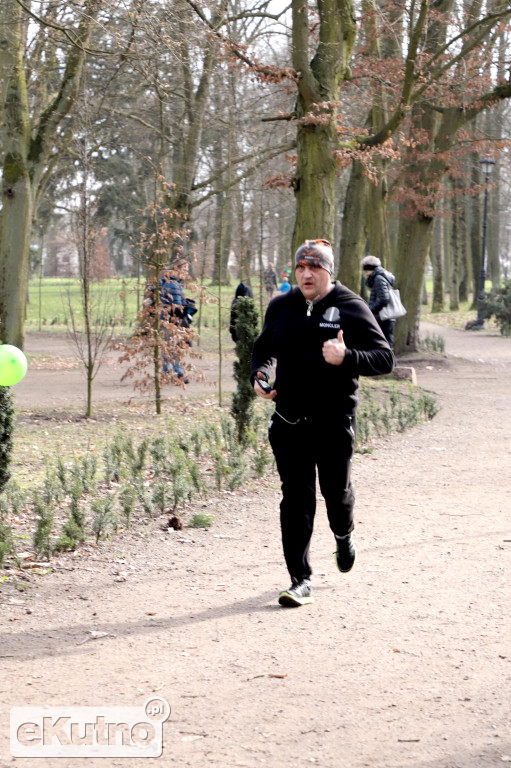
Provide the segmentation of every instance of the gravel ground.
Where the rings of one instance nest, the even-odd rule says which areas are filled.
[[[276,602],[278,591],[288,585],[279,539],[277,482],[274,475],[252,493],[223,494],[215,500],[215,523],[209,530],[128,533],[112,547],[91,548],[80,558],[65,557],[50,576],[32,576],[21,593],[10,583],[0,584],[2,681],[0,695],[0,765],[27,767],[145,766],[143,758],[13,758],[9,751],[9,709],[25,705],[140,706],[150,697],[165,697],[172,712],[163,729],[165,746],[157,764],[170,767],[237,766],[360,768],[475,768],[511,763],[511,646],[509,625],[511,545],[509,465],[511,457],[511,341],[488,332],[470,333],[425,324],[422,331],[444,335],[446,355],[411,356],[421,386],[434,393],[442,409],[433,421],[383,440],[373,454],[357,456],[355,464],[357,565],[349,575],[340,575],[333,566],[334,543],[320,504],[312,548],[314,604],[297,609],[282,609]],[[16,390],[19,409],[57,405],[63,392],[72,397],[71,371],[34,370]],[[106,382],[97,377],[96,395],[113,390],[112,371],[104,367]],[[28,339],[27,350],[43,347],[40,339]]]

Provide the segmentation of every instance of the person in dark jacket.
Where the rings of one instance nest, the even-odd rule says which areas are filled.
[[[279,603],[284,606],[297,606],[312,602],[311,571],[308,555],[316,508],[316,469],[329,520],[337,545],[335,556],[338,569],[345,574],[353,568],[356,554],[352,536],[354,525],[354,494],[351,482],[351,467],[355,438],[358,379],[360,375],[372,376],[391,372],[394,365],[393,354],[374,317],[362,298],[332,279],[334,262],[331,244],[324,240],[307,240],[295,253],[295,271],[297,286],[285,294],[274,298],[268,306],[262,331],[254,343],[251,378],[256,395],[274,401],[276,406],[269,428],[269,437],[282,483],[281,526],[284,555],[292,583],[289,589],[279,593]],[[276,378],[272,386],[267,383],[276,359]]]
[[[235,292],[235,296],[231,304],[230,319],[230,324],[229,328],[232,339],[236,343],[237,339],[236,330],[236,322],[237,312],[236,307],[239,297],[246,297],[253,298],[253,292],[251,287],[247,284],[241,281],[237,287]]]
[[[366,284],[370,289],[369,306],[392,350],[394,346],[394,334],[395,320],[380,320],[379,313],[388,304],[390,299],[389,286],[394,286],[395,278],[393,274],[382,267],[380,259],[372,255],[368,255],[362,261],[362,268],[364,273]]]
[[[192,317],[197,311],[194,300],[185,297],[184,282],[188,276],[188,263],[184,261],[178,261],[163,271],[159,280],[159,294],[162,307],[160,318],[170,326],[164,330],[165,338],[170,339],[174,332],[171,326],[176,325],[185,328],[189,328],[192,322]],[[185,376],[178,355],[173,355],[169,358],[162,356],[163,363],[162,370],[167,373],[173,370],[177,377],[187,384],[188,380]],[[191,341],[186,342],[191,346]]]
[[[269,262],[267,267],[263,274],[263,280],[267,296],[267,300],[270,300],[272,298],[274,290],[278,288],[277,281],[276,273],[274,268],[273,263]]]

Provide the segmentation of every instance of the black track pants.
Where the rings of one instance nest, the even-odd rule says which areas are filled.
[[[392,349],[394,349],[394,331],[396,320],[378,320],[378,323],[387,341]]]
[[[344,536],[354,529],[353,517],[354,495],[351,483],[351,468],[355,437],[354,420],[350,417],[332,417],[330,413],[320,420],[301,419],[297,424],[289,424],[275,412],[270,424],[269,437],[282,484],[281,525],[284,554],[290,576],[300,580],[310,577],[311,571],[308,555],[316,508],[316,466],[318,472],[319,486],[325,502],[331,529],[336,536]]]

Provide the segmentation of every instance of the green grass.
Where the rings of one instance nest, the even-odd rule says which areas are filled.
[[[27,306],[27,331],[64,331],[70,326],[70,304],[75,318],[83,319],[82,301],[79,281],[75,278],[32,278],[29,283],[29,302]],[[93,285],[92,290],[93,301],[107,301],[107,317],[115,319],[119,329],[128,334],[135,323],[138,309],[143,298],[144,284],[137,285],[135,278],[112,278]],[[219,314],[218,302],[219,288],[206,281],[204,288],[205,300],[202,304],[201,319],[201,341],[211,347],[211,339],[218,336]],[[232,344],[228,333],[231,304],[238,281],[232,281],[231,286],[222,286],[221,299],[221,323],[226,343]],[[198,310],[200,306],[198,287],[191,281],[186,290],[187,295],[196,300]],[[259,309],[259,288],[258,281],[252,281],[256,303]],[[194,316],[193,328],[198,332],[199,322],[199,311]]]
[[[444,309],[440,312],[433,313],[431,310],[433,283],[432,276],[426,279],[426,288],[428,296],[428,305],[422,305],[421,312],[422,319],[436,324],[440,326],[464,330],[467,322],[475,320],[477,316],[477,310],[472,308],[472,298],[468,301],[459,303],[459,309],[452,312],[449,308],[450,297],[448,292],[444,293]],[[497,325],[493,317],[491,320],[485,320],[485,326],[488,330],[497,329]],[[487,280],[485,286],[485,291],[489,293],[492,287],[491,281]]]
[[[27,330],[64,330],[70,322],[70,305],[77,319],[83,317],[82,303],[79,280],[75,278],[34,278],[29,281],[29,302],[27,306]],[[108,300],[108,313],[112,318],[121,317],[125,308],[126,322],[133,322],[137,312],[137,285],[135,279],[112,278],[92,286],[93,302],[102,296]],[[125,303],[122,294],[126,296]]]
[[[79,281],[75,278],[31,278],[29,285],[29,302],[27,306],[27,330],[60,331],[67,329],[70,321],[70,302],[76,318],[83,318]],[[144,284],[138,286],[135,278],[111,278],[93,286],[93,297],[106,296],[108,303],[108,317],[117,318],[119,328],[129,333],[135,321],[138,309],[143,298]],[[466,321],[476,319],[476,311],[470,308],[472,302],[462,302],[458,311],[452,313],[449,309],[449,294],[445,294],[445,309],[439,313],[431,313],[432,277],[428,275],[426,282],[429,304],[422,307],[422,317],[443,326],[464,328]],[[208,279],[205,284],[206,302],[202,304],[201,335],[205,346],[211,347],[217,334],[218,322],[218,286],[213,286]],[[228,332],[230,308],[238,281],[233,279],[230,286],[223,286],[221,299],[222,329],[225,333],[225,343],[230,344]],[[260,311],[259,279],[255,278],[251,282],[257,307]],[[197,288],[192,281],[187,289],[187,294],[196,299],[199,307]],[[194,328],[198,329],[199,317],[197,313],[194,318]],[[491,283],[487,281],[485,290],[490,291]],[[263,313],[267,303],[263,298]],[[493,325],[487,321],[487,325],[490,329]]]
[[[83,319],[80,285],[77,278],[32,278],[29,283],[29,302],[27,306],[27,332],[35,331],[61,333],[70,329],[70,302],[75,316],[79,322]],[[136,321],[137,308],[143,297],[144,286],[140,285],[137,296],[137,281],[133,278],[111,278],[93,286],[93,298],[107,297],[108,317],[116,318],[116,336],[130,335]],[[217,354],[219,347],[218,324],[219,326],[218,286],[212,285],[209,280],[205,283],[203,293],[205,297],[202,306],[199,337],[199,311],[194,316],[193,327],[196,334],[194,346],[201,354]],[[229,333],[230,309],[238,281],[233,280],[229,286],[222,286],[221,297],[221,339],[223,351],[228,351],[235,348]],[[199,310],[200,305],[198,286],[191,281],[186,290],[186,294],[195,299]],[[259,280],[252,281],[256,304],[259,310]],[[263,312],[267,306],[264,300]]]

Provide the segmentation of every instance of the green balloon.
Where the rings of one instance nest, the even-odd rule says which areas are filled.
[[[0,345],[0,385],[5,387],[14,385],[21,381],[25,375],[27,370],[27,360],[23,352],[15,346],[9,345]]]

